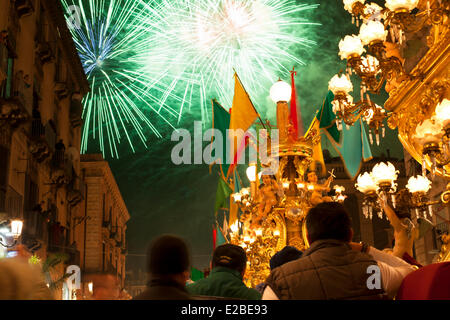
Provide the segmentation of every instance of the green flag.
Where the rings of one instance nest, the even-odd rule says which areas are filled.
[[[228,208],[228,203],[227,198],[231,195],[233,191],[225,181],[221,178],[219,178],[218,187],[217,186],[216,197],[215,208],[214,212],[217,213],[220,208]]]
[[[323,103],[322,107],[319,111],[316,116],[319,121],[319,128],[326,130],[327,135],[330,140],[334,140],[334,142],[339,143],[340,139],[340,133],[335,122],[336,116],[332,109],[332,102],[334,99],[334,94],[330,91],[329,91]]]
[[[347,126],[343,124],[342,131],[342,142],[340,145],[332,141],[332,143],[342,159],[347,172],[352,179],[358,175],[363,161],[369,161],[372,157],[371,149],[363,123],[360,117],[353,125],[347,128]]]
[[[216,245],[219,246],[223,244],[225,244],[229,242],[226,239],[222,229],[217,223],[217,240]]]
[[[227,130],[229,129],[230,121],[230,116],[229,112],[222,107],[216,100],[212,100],[213,119],[212,128],[220,131],[222,135],[223,139],[222,144],[223,144],[222,155],[212,154],[212,157],[217,158],[218,163],[221,168],[222,174],[226,175],[228,171],[229,165],[230,164],[226,164],[226,159],[228,152],[227,146],[230,145],[227,143],[228,137]],[[213,139],[217,139],[214,136]]]

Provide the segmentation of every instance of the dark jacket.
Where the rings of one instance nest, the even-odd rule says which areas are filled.
[[[153,279],[148,282],[147,288],[144,292],[134,298],[133,300],[192,300],[192,299],[185,289],[185,287],[172,280],[164,279]]]
[[[254,289],[246,287],[244,283],[241,275],[238,271],[223,267],[214,267],[207,278],[201,279],[192,284],[187,285],[186,288],[190,294],[200,296],[208,296],[232,298],[238,299],[257,300],[261,300],[261,294]]]
[[[267,285],[270,286],[279,299],[308,300],[343,299],[382,299],[383,290],[369,289],[367,285],[367,279],[373,274],[367,272],[368,267],[377,264],[370,255],[352,250],[349,244],[341,241],[333,240],[320,240],[314,242],[310,248],[304,252],[300,259],[285,264],[273,270],[266,281]]]

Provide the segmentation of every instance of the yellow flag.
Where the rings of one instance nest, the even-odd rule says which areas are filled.
[[[314,170],[316,169],[316,162],[320,163],[322,167],[321,170],[322,174],[326,174],[326,168],[323,156],[322,146],[320,141],[319,143],[313,146],[313,152],[312,159],[313,157],[313,162],[311,165],[311,169]],[[309,134],[316,135],[320,135],[320,121],[318,121],[317,117],[314,117],[314,118],[308,130],[305,135],[306,138]]]
[[[249,97],[247,93],[243,87],[236,73],[235,74],[235,88],[233,102],[231,112],[230,125],[229,130],[238,130],[240,129],[244,132],[230,132],[230,141],[234,141],[234,150],[230,150],[230,158],[233,162],[239,160],[236,158],[236,154],[243,144],[244,134],[250,127],[258,116],[259,116]]]

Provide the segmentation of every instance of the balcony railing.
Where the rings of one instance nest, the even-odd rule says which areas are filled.
[[[44,126],[41,121],[41,117],[37,118],[33,118],[32,122],[31,133],[31,141],[32,139],[30,150],[31,154],[36,158],[38,162],[41,162],[48,158],[55,149],[56,133],[52,126],[48,123]]]
[[[70,112],[70,120],[73,127],[77,127],[81,125],[82,123],[82,118],[83,106],[81,102],[81,101],[75,99],[71,101]]]
[[[32,14],[34,11],[33,1],[31,0],[15,0],[14,3],[17,14],[19,18],[25,17]]]
[[[43,213],[40,211],[26,211],[24,214],[24,223],[23,234],[29,237],[32,237],[38,240],[44,240],[46,228],[47,220]]]
[[[86,185],[82,178],[75,176],[69,185],[68,201],[70,205],[74,206],[81,202],[84,198],[86,190]]]

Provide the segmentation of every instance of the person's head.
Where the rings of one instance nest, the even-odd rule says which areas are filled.
[[[96,274],[98,275],[93,276],[93,300],[117,300],[120,295],[120,286],[119,279],[114,274],[108,273]]]
[[[302,255],[302,251],[301,251],[296,248],[292,246],[285,246],[282,250],[276,253],[270,260],[270,269],[272,270],[288,262],[299,259]]]
[[[306,221],[307,237],[310,244],[318,240],[331,239],[349,242],[353,236],[353,231],[350,217],[343,205],[336,202],[323,202],[310,209],[306,217]]]
[[[189,269],[190,265],[190,256],[188,247],[184,240],[174,235],[162,235],[154,240],[148,249],[147,260],[148,271],[153,278],[157,277],[160,278],[170,278],[183,285],[185,284],[190,275]]]
[[[242,276],[244,275],[247,261],[246,253],[242,247],[236,245],[230,244],[225,244],[220,246],[219,246],[214,250],[212,262],[212,268],[219,267],[226,267],[240,272]]]

